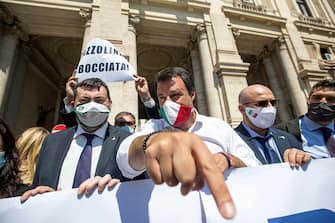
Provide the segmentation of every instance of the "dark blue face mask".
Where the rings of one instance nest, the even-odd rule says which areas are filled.
[[[308,106],[308,117],[317,122],[322,121],[328,122],[335,118],[335,105],[334,105],[327,103],[310,103]]]

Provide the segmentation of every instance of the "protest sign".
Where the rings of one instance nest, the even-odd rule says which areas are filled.
[[[49,193],[38,195],[21,204],[18,197],[5,199],[0,199],[0,223],[30,222],[39,223],[77,222],[86,223],[96,222],[103,223],[107,222],[120,223],[142,223],[152,222],[165,223],[177,222],[208,223],[226,222],[237,223],[335,223],[335,198],[334,194],[335,182],[335,158],[332,159],[313,160],[307,167],[292,170],[287,163],[268,165],[257,167],[235,169],[228,174],[226,181],[236,206],[237,212],[235,218],[228,221],[222,218],[218,211],[212,196],[206,187],[200,192],[193,191],[185,197],[180,194],[180,187],[169,187],[165,185],[155,185],[149,180],[127,182],[119,184],[112,190],[106,190],[100,194],[96,191],[89,197],[77,198],[76,189]]]
[[[106,40],[96,38],[89,41],[84,51],[77,68],[77,76],[79,82],[85,79],[96,77],[102,79],[106,83],[113,82],[128,81],[136,79],[132,76],[136,74],[136,72],[132,65],[127,61],[125,57],[121,55],[120,51],[114,47],[112,43]]]

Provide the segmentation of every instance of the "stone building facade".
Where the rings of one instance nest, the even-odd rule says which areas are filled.
[[[154,77],[157,71],[168,66],[182,66],[192,72],[197,93],[196,98],[196,105],[200,113],[224,119],[233,126],[237,125],[242,118],[238,110],[238,92],[249,84],[258,83],[268,84],[280,101],[278,117],[278,121],[284,121],[305,113],[307,92],[316,81],[326,78],[335,78],[335,2],[331,0],[52,0],[0,0],[0,117],[4,118],[17,133],[31,126],[40,125],[50,128],[59,121],[59,112],[64,94],[65,82],[79,61],[82,49],[91,38],[97,37],[109,40],[125,55],[137,70],[138,74],[147,77],[154,95]],[[140,119],[145,119],[145,113],[136,93],[133,82],[109,84],[113,103],[111,119],[117,112],[125,110],[133,113]]]

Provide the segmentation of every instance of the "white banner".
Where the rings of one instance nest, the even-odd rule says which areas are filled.
[[[21,205],[18,197],[0,200],[0,223],[31,222],[35,223],[44,222],[77,222],[86,223],[97,222],[101,223],[108,222],[116,223],[121,222],[127,223],[136,222],[157,222],[161,223],[188,222],[196,223],[205,222],[227,222],[219,215],[213,199],[206,188],[201,192],[192,192],[185,197],[180,195],[179,187],[169,187],[165,185],[156,186],[149,180],[121,183],[110,191],[106,190],[101,194],[95,192],[89,197],[77,198],[76,190],[54,192],[36,196]],[[335,223],[335,159],[323,159],[321,160],[314,160],[307,166],[302,169],[291,169],[286,163],[250,168],[242,168],[234,170],[227,176],[227,183],[236,205],[237,211],[236,217],[229,222],[238,223],[325,223]]]
[[[127,81],[136,79],[132,76],[137,73],[136,72],[132,65],[129,63],[113,45],[112,43],[106,40],[95,38],[88,42],[77,68],[77,73],[78,81],[80,82],[85,79],[96,77],[102,79],[105,83],[121,81]]]

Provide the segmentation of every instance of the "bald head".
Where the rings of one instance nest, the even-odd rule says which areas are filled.
[[[274,99],[274,96],[271,90],[267,87],[263,85],[259,84],[254,84],[245,88],[240,92],[239,97],[239,104],[243,104],[242,105],[247,103],[252,102],[264,100]]]

